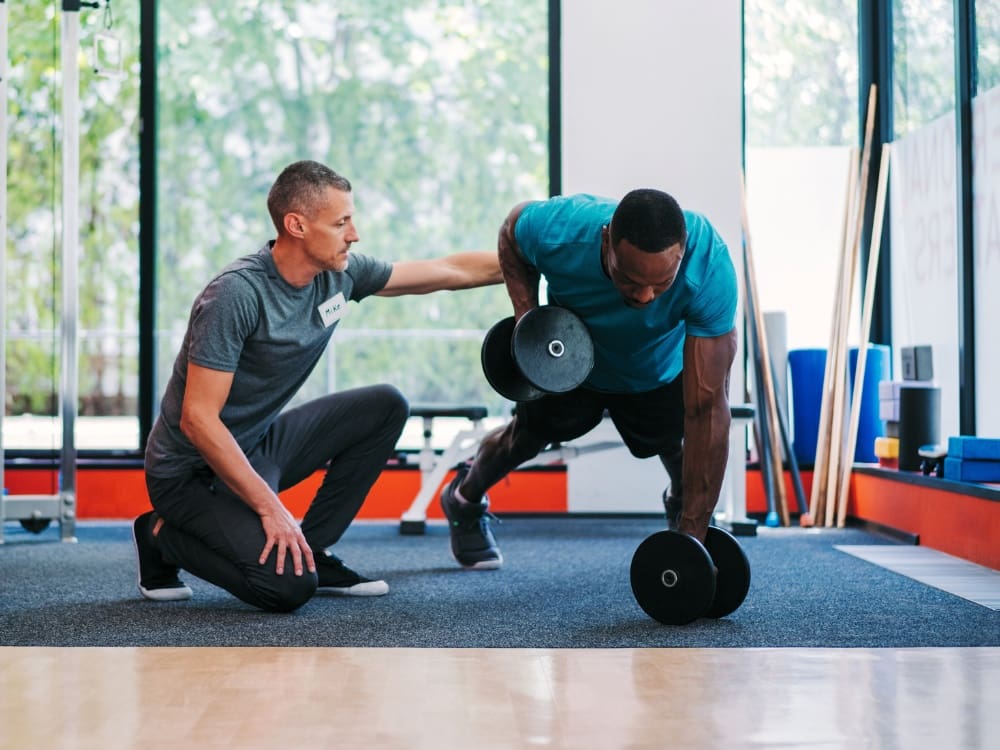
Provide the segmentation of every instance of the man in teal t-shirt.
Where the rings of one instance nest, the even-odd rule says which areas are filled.
[[[730,416],[727,393],[728,377],[737,346],[735,323],[738,287],[728,248],[704,216],[681,209],[674,198],[658,190],[642,189],[630,192],[619,202],[583,194],[520,204],[511,210],[499,231],[498,256],[516,319],[539,305],[539,281],[546,278],[548,302],[571,310],[584,321],[594,342],[595,366],[583,384],[573,391],[518,403],[513,420],[484,439],[471,465],[462,468],[441,494],[441,504],[450,522],[452,554],[466,568],[493,569],[502,565],[502,556],[491,529],[486,490],[550,444],[576,439],[600,424],[606,410],[627,447],[636,458],[659,457],[671,481],[663,497],[669,527],[703,540],[720,492],[728,456]]]

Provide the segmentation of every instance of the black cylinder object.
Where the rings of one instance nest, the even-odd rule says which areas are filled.
[[[920,469],[921,459],[918,452],[921,446],[940,443],[940,409],[941,391],[939,387],[924,386],[923,387],[903,386],[899,388],[899,471],[916,471]]]

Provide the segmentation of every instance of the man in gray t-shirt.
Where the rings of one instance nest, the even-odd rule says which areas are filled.
[[[188,599],[192,591],[177,577],[180,567],[269,612],[292,610],[307,602],[319,586],[342,595],[369,596],[387,593],[387,583],[361,577],[328,551],[350,524],[392,452],[408,415],[408,402],[393,385],[375,385],[327,395],[293,409],[283,410],[320,359],[348,303],[371,295],[392,296],[498,284],[502,279],[495,252],[464,252],[437,259],[390,263],[348,251],[358,240],[350,182],[327,167],[305,160],[285,168],[269,191],[268,206],[278,237],[223,269],[195,299],[186,332],[145,451],[147,486],[154,510],[140,515],[132,526],[139,564],[139,588],[144,597],[158,601]],[[276,494],[325,467],[326,475],[299,526]]]

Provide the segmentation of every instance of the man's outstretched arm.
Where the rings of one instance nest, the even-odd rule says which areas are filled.
[[[386,285],[376,294],[380,296],[397,296],[428,293],[444,290],[455,290],[472,288],[500,283],[502,279],[499,263],[495,253],[488,251],[466,251],[432,259],[398,261],[392,264],[392,272]]]

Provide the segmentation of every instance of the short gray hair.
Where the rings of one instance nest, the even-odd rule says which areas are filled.
[[[284,217],[290,212],[299,212],[309,218],[313,217],[320,208],[325,196],[326,189],[330,187],[348,193],[352,190],[350,181],[321,163],[308,160],[303,160],[291,164],[284,168],[270,189],[267,200],[267,206],[276,230],[281,234],[284,230]]]

